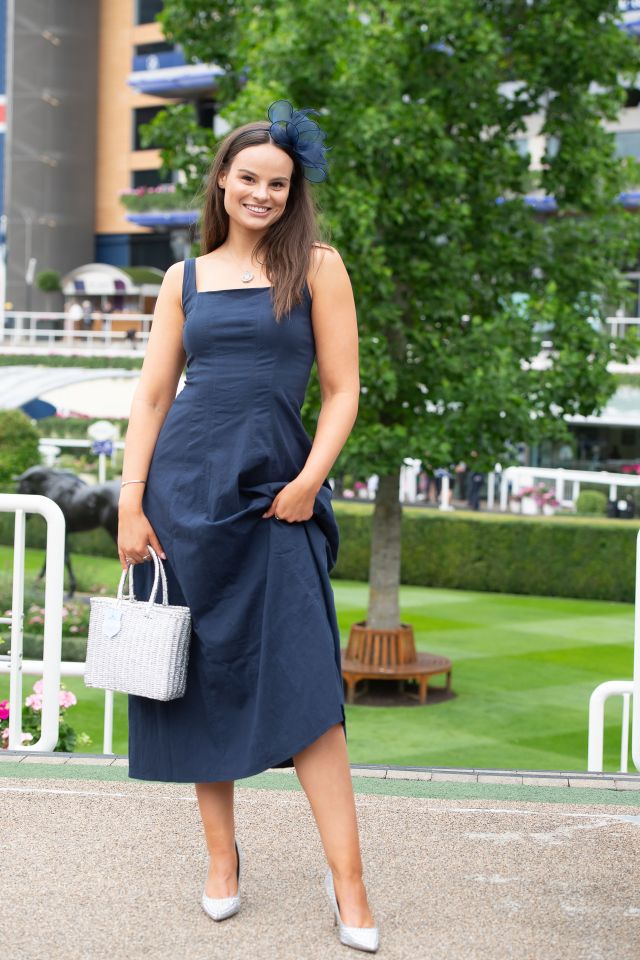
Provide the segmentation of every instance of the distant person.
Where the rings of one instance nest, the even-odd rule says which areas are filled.
[[[480,510],[480,501],[482,488],[485,476],[485,474],[474,469],[469,476],[468,491],[468,504],[471,510]]]
[[[91,331],[93,324],[93,307],[91,301],[86,299],[81,303],[82,317],[82,327],[85,332]]]
[[[457,494],[457,499],[464,501],[467,497],[467,491],[468,469],[467,465],[465,461],[461,461],[455,465],[454,471],[457,482],[454,485],[454,490]]]
[[[114,311],[114,304],[112,300],[107,297],[103,302],[101,309],[101,315],[102,329],[104,336],[104,342],[106,346],[111,339],[112,321],[112,315]]]
[[[83,318],[83,310],[81,305],[77,299],[73,299],[68,305],[65,315],[65,342],[72,342],[77,322],[82,322]]]

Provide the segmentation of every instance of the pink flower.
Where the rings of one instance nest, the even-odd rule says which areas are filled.
[[[74,694],[70,691],[60,691],[59,696],[59,705],[64,708],[77,704],[77,699]]]
[[[71,633],[76,633],[79,631],[79,627],[76,625],[71,625],[69,629]]]
[[[41,694],[43,693],[44,685],[43,681],[44,680],[40,679],[33,684],[33,688],[32,688],[36,693]]]
[[[9,738],[9,730],[10,729],[6,728],[2,731],[1,736],[4,741],[5,740]]]
[[[8,719],[9,715],[9,700],[4,700],[0,702],[0,720]]]
[[[32,708],[35,711],[40,711],[42,708],[42,697],[37,694],[33,694],[25,698],[25,705]]]

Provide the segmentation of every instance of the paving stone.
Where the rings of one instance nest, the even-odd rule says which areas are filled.
[[[111,764],[111,759],[100,759],[93,757],[70,756],[68,760],[68,764],[83,764],[97,766],[102,766]]]
[[[478,783],[495,784],[505,784],[510,785],[512,784],[521,785],[523,781],[522,776],[514,775],[492,775],[479,773],[478,776]]]
[[[477,774],[468,772],[464,773],[435,771],[435,769],[432,774],[432,781],[472,782],[477,782],[478,778]]]
[[[632,780],[616,779],[614,781],[616,790],[640,790],[640,778]]]
[[[559,787],[569,787],[569,778],[557,777],[529,776],[523,775],[522,780],[523,785],[534,786],[543,786],[550,787],[554,786]]]
[[[31,763],[46,764],[55,764],[68,763],[69,761],[66,756],[55,757],[47,756],[28,755],[20,762],[27,764]]]
[[[386,772],[386,779],[411,780],[417,780],[428,781],[432,779],[432,771],[420,771],[408,770],[388,769]]]
[[[569,779],[569,786],[575,788],[615,789],[615,781],[609,779],[589,778],[584,778],[574,777]]]

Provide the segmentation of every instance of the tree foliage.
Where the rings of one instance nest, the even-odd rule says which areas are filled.
[[[167,38],[180,42],[188,57],[218,63],[227,71],[217,93],[222,116],[232,125],[266,117],[267,106],[278,97],[319,109],[330,149],[330,178],[315,188],[324,221],[351,274],[358,310],[362,396],[358,419],[343,455],[365,472],[394,473],[407,455],[445,464],[478,452],[478,464],[488,469],[510,441],[532,442],[564,431],[563,414],[590,414],[604,404],[616,385],[606,366],[637,349],[633,340],[611,342],[603,321],[623,297],[622,269],[635,265],[640,234],[637,216],[623,210],[615,198],[636,172],[615,156],[613,139],[601,122],[614,119],[624,102],[624,82],[633,82],[639,62],[636,44],[616,25],[616,0],[457,0],[354,2],[327,0],[244,2],[167,0],[160,18]],[[190,108],[179,105],[153,121],[163,135],[165,164],[187,173],[186,196],[198,193],[216,144],[212,133],[197,128]],[[527,117],[539,114],[549,143],[541,170],[533,172],[513,142],[524,135]],[[533,185],[556,197],[558,214],[547,218],[534,213],[524,198]]]

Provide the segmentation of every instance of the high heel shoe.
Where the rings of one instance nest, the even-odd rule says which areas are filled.
[[[377,926],[371,927],[348,927],[342,921],[335,893],[332,873],[330,868],[325,876],[325,888],[334,909],[334,925],[339,925],[339,938],[341,943],[356,949],[372,952],[377,952],[379,945],[379,931]]]
[[[237,913],[240,907],[240,890],[239,885],[243,856],[239,842],[235,839],[235,843],[237,855],[237,874],[238,890],[236,895],[230,897],[218,898],[210,897],[203,891],[201,904],[204,910],[212,919],[219,921],[227,918]]]

